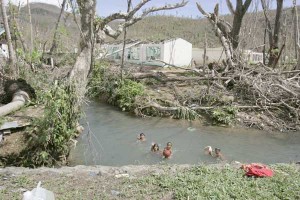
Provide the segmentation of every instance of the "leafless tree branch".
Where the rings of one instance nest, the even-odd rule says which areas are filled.
[[[143,0],[129,12],[127,13],[115,13],[105,18],[101,23],[101,27],[105,34],[115,39],[123,32],[124,28],[128,27],[132,25],[141,20],[149,14],[155,12],[163,10],[169,10],[182,7],[186,5],[189,2],[184,0],[182,2],[174,4],[166,4],[165,6],[157,7],[152,7],[147,9],[143,11],[141,15],[137,16],[134,15],[144,6],[144,5],[150,1],[151,0]],[[118,19],[124,19],[125,21],[119,25],[117,29],[113,30],[108,24],[110,22],[115,20]]]
[[[226,0],[227,6],[232,15],[236,14],[235,13],[235,11],[231,1],[230,0]]]

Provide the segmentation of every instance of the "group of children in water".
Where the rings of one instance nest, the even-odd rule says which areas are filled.
[[[157,143],[153,143],[151,147],[151,152],[160,153],[165,158],[170,158],[172,154],[172,143],[170,142],[168,142],[166,146],[162,152],[160,151],[159,146]],[[140,133],[140,134],[137,139],[140,141],[146,141],[146,138],[144,133]]]
[[[162,152],[160,151],[159,146],[157,143],[153,143],[151,147],[151,152],[159,153],[160,154],[165,158],[170,158],[172,154],[172,143],[170,142],[168,142],[166,146]],[[204,148],[204,150],[206,154],[221,160],[225,160],[225,159],[221,152],[221,149],[217,148],[213,151],[211,146],[208,146]],[[137,139],[140,141],[146,141],[146,137],[144,133],[140,133],[140,134]]]

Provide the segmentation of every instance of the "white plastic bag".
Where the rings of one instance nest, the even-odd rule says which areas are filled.
[[[28,191],[23,194],[23,199],[21,200],[55,200],[53,192],[45,189],[41,187],[41,182],[39,182],[37,186],[37,188],[35,188],[31,191]]]

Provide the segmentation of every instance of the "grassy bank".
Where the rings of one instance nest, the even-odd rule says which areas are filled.
[[[42,186],[54,192],[57,199],[300,199],[300,180],[299,165],[280,164],[270,166],[276,172],[273,178],[251,178],[245,177],[243,171],[233,166],[203,166],[191,167],[169,166],[131,166],[119,168],[97,167],[82,167],[55,169],[43,168],[32,170],[24,170],[23,168],[0,170],[0,176],[1,180],[0,189],[0,199],[21,199],[23,191],[33,189],[36,185],[38,181],[42,181]],[[130,177],[124,177],[118,178],[114,175],[123,173],[127,173]]]

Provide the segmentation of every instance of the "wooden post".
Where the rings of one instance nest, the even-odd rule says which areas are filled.
[[[203,61],[203,66],[207,65],[206,64],[206,60],[207,46],[207,37],[205,32],[205,37],[204,48]]]

